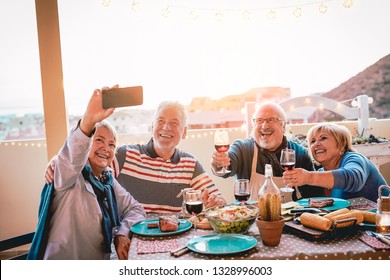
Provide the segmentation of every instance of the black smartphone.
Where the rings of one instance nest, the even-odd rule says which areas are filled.
[[[114,88],[107,90],[102,90],[102,106],[104,109],[113,108],[132,106],[143,105],[143,90],[142,86],[136,86],[132,87],[118,88]]]

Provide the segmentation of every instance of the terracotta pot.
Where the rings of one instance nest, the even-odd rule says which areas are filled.
[[[263,221],[259,216],[256,220],[256,224],[259,230],[260,235],[262,240],[262,243],[267,246],[277,246],[280,242],[281,237],[285,222],[282,216],[279,221]]]

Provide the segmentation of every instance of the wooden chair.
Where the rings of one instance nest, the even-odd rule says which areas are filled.
[[[21,235],[0,241],[0,253],[4,251],[19,247],[20,246],[24,245],[29,244],[32,242],[35,232],[25,234]],[[28,251],[19,252],[15,249],[15,255],[14,255],[6,259],[17,259],[21,260],[26,259],[28,252]]]

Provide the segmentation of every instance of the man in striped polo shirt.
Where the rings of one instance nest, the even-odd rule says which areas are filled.
[[[164,213],[177,212],[181,211],[182,197],[177,197],[183,188],[190,188],[202,190],[204,195],[204,208],[213,206],[227,204],[219,191],[203,168],[200,162],[191,154],[177,148],[180,141],[186,137],[187,127],[187,115],[186,110],[182,104],[172,101],[165,101],[160,104],[155,113],[152,128],[152,137],[147,144],[126,145],[119,147],[113,165],[114,173],[121,185],[131,193],[143,206],[146,212]]]

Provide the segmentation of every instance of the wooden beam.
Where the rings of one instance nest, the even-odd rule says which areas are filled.
[[[40,61],[44,116],[46,134],[47,152],[48,160],[52,158],[62,146],[67,136],[68,128],[68,119],[66,109],[64,93],[62,63],[59,26],[58,7],[57,0],[35,0]]]

